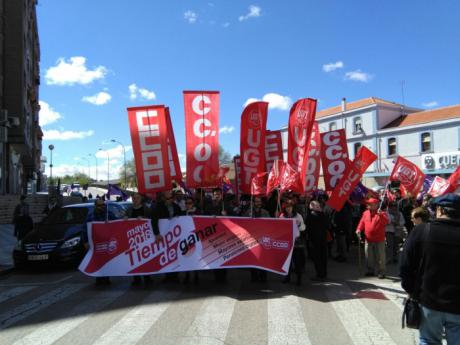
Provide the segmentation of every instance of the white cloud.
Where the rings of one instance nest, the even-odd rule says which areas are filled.
[[[323,67],[322,66],[324,72],[330,72],[344,67],[344,63],[342,61],[338,61],[334,63],[324,64]]]
[[[96,157],[100,158],[104,158],[107,159],[107,153],[109,154],[109,158],[110,160],[114,160],[123,159],[123,149],[122,145],[118,145],[115,147],[110,149],[104,150],[98,150],[96,153]],[[125,144],[126,152],[128,152],[133,148],[130,146],[126,146]]]
[[[226,22],[222,24],[222,27],[227,28],[231,25],[230,24],[229,22]]]
[[[239,16],[238,20],[241,22],[242,21],[249,20],[247,19],[258,17],[261,15],[261,8],[257,6],[253,5],[252,5],[250,6],[249,7],[249,12],[245,15]]]
[[[106,66],[99,66],[92,70],[89,70],[86,65],[86,58],[81,56],[75,56],[77,57],[72,57],[67,61],[63,58],[58,59],[57,65],[49,68],[46,72],[45,77],[46,83],[49,85],[72,85],[77,84],[86,85],[91,83],[96,80],[104,78],[107,72]]]
[[[140,88],[135,84],[134,83],[129,85],[130,100],[134,100],[138,98],[138,97],[147,100],[154,100],[156,99],[156,95],[154,92],[144,88]]]
[[[62,118],[62,117],[59,112],[55,111],[48,103],[43,101],[39,101],[40,106],[39,119],[40,126],[44,126],[53,123]]]
[[[184,19],[190,23],[191,24],[195,23],[198,17],[196,13],[190,10],[189,10],[185,12],[184,13]]]
[[[281,95],[276,93],[268,93],[263,96],[262,100],[269,103],[269,109],[272,109],[287,110],[291,107],[292,103],[292,101],[290,97]],[[250,98],[245,102],[244,106],[246,106],[251,103],[258,101],[258,99],[254,98]]]
[[[219,129],[219,133],[224,134],[228,134],[232,133],[235,129],[235,127],[233,126],[224,126]]]
[[[44,135],[43,139],[46,140],[62,140],[83,139],[94,135],[94,131],[92,130],[76,132],[74,131],[70,131],[50,130],[45,130],[43,131]]]
[[[106,92],[102,91],[92,96],[86,96],[82,98],[82,101],[96,105],[103,105],[109,102],[111,99],[112,98],[110,94]]]
[[[437,106],[440,104],[436,101],[432,101],[428,102],[422,103],[422,106],[428,108],[432,108]]]
[[[345,75],[345,80],[349,80],[363,82],[368,82],[374,77],[371,74],[363,72],[359,69],[354,71],[348,72]]]

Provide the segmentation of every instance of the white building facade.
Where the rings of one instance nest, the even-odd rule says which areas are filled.
[[[369,167],[364,176],[364,182],[367,186],[384,185],[393,168],[395,159],[400,155],[414,163],[422,169],[424,173],[443,176],[452,173],[460,163],[460,105],[453,106],[424,111],[420,109],[405,106],[373,97],[347,103],[344,98],[341,105],[319,111],[316,116],[321,133],[337,129],[345,129],[348,145],[349,156],[352,161],[360,146],[366,146],[378,156],[377,160]],[[287,149],[287,128],[283,128],[283,146],[285,153]]]

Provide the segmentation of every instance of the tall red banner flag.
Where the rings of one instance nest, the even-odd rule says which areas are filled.
[[[312,129],[316,114],[316,109],[317,101],[310,98],[304,98],[295,102],[290,111],[288,131],[288,143],[287,162],[295,171],[299,173],[302,185],[305,186],[306,167],[307,163],[308,150]]]
[[[185,116],[186,138],[187,177],[186,180],[187,186],[192,188],[216,186],[219,167],[218,154],[219,156],[219,142],[218,138],[219,130],[219,92],[211,91],[184,91],[184,106]]]
[[[167,131],[168,153],[168,157],[170,168],[171,174],[171,178],[177,182],[182,181],[182,176],[179,159],[176,145],[174,133],[172,125],[170,116],[169,107],[165,108],[166,115]]]
[[[312,193],[317,189],[319,177],[320,167],[321,142],[319,129],[317,120],[315,121],[312,129],[312,133],[309,146],[307,163],[306,174],[306,178],[305,191],[308,193]]]
[[[343,176],[349,163],[348,152],[348,148],[346,140],[346,134],[344,129],[338,129],[340,130],[331,131],[321,134],[321,159],[326,192],[327,191],[333,191],[337,183]]]
[[[358,184],[367,168],[377,159],[376,155],[366,147],[362,146],[357,153],[355,158],[348,166],[342,177],[335,187],[327,203],[331,207],[337,211],[340,211],[351,193]]]
[[[425,176],[423,172],[413,163],[406,159],[400,156],[399,155],[390,176],[391,181],[399,180],[404,189],[413,196],[417,196],[423,185],[424,180]]]
[[[280,130],[272,131],[267,130],[266,133],[265,148],[266,170],[268,172],[270,172],[275,160],[283,160],[283,156],[282,139],[281,132]]]
[[[242,113],[241,120],[240,149],[241,164],[240,169],[240,183],[242,192],[249,195],[251,192],[251,180],[259,173],[265,172],[266,167],[265,162],[265,135],[267,118],[268,102],[255,102],[246,106]]]
[[[138,185],[138,189],[140,193],[147,193],[163,191],[171,189],[171,181],[168,151],[166,111],[164,106],[128,107],[128,115],[134,156],[135,160]]]

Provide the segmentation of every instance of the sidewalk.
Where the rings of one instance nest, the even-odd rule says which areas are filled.
[[[12,253],[13,249],[16,244],[16,239],[14,236],[14,226],[11,224],[0,224],[0,275],[9,272],[13,267]]]

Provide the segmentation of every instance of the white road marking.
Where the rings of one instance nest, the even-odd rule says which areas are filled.
[[[57,280],[51,281],[40,282],[28,283],[22,283],[22,282],[6,284],[0,284],[0,287],[4,287],[23,286],[35,286],[33,287],[40,286],[49,285],[58,284],[63,282],[72,278],[73,276],[70,275]]]
[[[0,303],[1,303],[11,298],[13,298],[19,295],[27,292],[35,288],[37,286],[25,286],[23,287],[16,287],[14,288],[1,293],[0,294]]]
[[[233,298],[225,296],[214,296],[206,299],[197,314],[197,316],[187,330],[181,345],[194,345],[198,344],[203,345],[220,345],[225,343],[225,339],[227,335],[233,313],[236,300]]]
[[[179,293],[176,291],[163,291],[157,290],[148,295],[141,303],[142,304],[132,309],[122,318],[102,335],[93,345],[123,345],[136,344],[157,321],[174,300]]]
[[[72,294],[79,290],[88,284],[68,284],[53,290],[29,302],[22,304],[11,310],[4,313],[0,314],[0,330],[8,327],[13,324],[14,324],[31,315]]]
[[[326,288],[326,294],[337,315],[354,344],[359,345],[367,345],[371,344],[378,345],[396,345],[392,338],[371,313],[363,304],[359,299],[354,297],[351,290],[346,285],[331,285]]]
[[[89,299],[84,301],[66,315],[63,316],[59,319],[43,324],[37,329],[23,338],[17,341],[12,345],[47,345],[51,344],[69,332],[77,327],[92,316],[96,312],[108,305],[124,294],[127,290],[114,290],[97,294]]]
[[[286,344],[295,345],[299,344],[306,345],[310,345],[311,343],[309,339],[308,332],[306,327],[298,297],[294,296],[286,296],[279,298],[272,298],[268,299],[268,344],[271,345]]]

